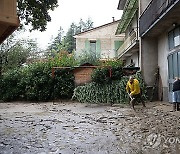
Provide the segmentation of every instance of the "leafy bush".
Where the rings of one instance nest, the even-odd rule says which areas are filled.
[[[100,57],[96,52],[89,50],[83,50],[82,49],[81,54],[76,54],[76,57],[75,55],[77,63],[79,66],[86,63],[89,63],[93,65],[99,65],[99,57]]]
[[[118,60],[107,60],[109,61],[101,62],[100,63],[101,68],[98,68],[93,71],[93,73],[91,77],[92,77],[92,81],[96,83],[101,84],[108,83],[114,80],[120,80],[123,75],[122,68],[122,62]]]
[[[66,70],[68,69],[63,69],[59,70],[56,70],[55,73],[55,77],[53,81],[53,96],[55,99],[60,98],[71,98],[73,94],[73,91],[75,87],[74,86],[74,77],[72,73],[72,69]]]
[[[138,71],[134,76],[139,82],[142,92],[142,96],[144,100],[147,100],[148,99],[147,92],[147,88],[144,81],[141,71]]]
[[[55,67],[59,66],[64,67],[70,67],[75,66],[79,63],[74,59],[74,55],[72,54],[68,54],[68,53],[64,51],[65,52],[56,53],[54,57],[55,58],[49,59],[50,65],[51,67]]]
[[[22,76],[21,71],[20,69],[16,69],[16,70],[6,72],[3,77],[1,81],[1,98],[4,100],[9,101],[15,99],[19,99],[21,94],[22,94],[23,90],[21,84],[19,84],[21,80]]]
[[[126,85],[129,78],[128,76],[125,76],[121,77],[121,80],[112,80],[112,82],[101,84],[96,83],[94,82],[81,86],[75,88],[74,93],[72,99],[78,100],[79,102],[86,103],[111,103],[109,104],[118,103],[124,103],[128,102],[129,99],[127,94],[126,91]],[[145,99],[147,98],[146,93],[146,87],[142,78],[141,72],[139,72],[134,75],[139,81],[142,89],[143,98]]]
[[[127,102],[128,98],[128,97],[125,90],[127,79],[128,81],[127,77],[124,77],[120,80],[110,82],[112,83],[104,84],[98,84],[94,82],[87,84],[83,86],[78,86],[80,87],[75,88],[73,97],[71,98],[80,101],[78,102],[87,103],[111,103],[109,104],[118,103],[123,103]]]
[[[19,100],[20,99],[26,100],[41,101],[45,101],[53,99],[67,98],[71,98],[73,94],[74,84],[74,77],[71,69],[56,70],[55,72],[55,76],[53,79],[51,70],[53,66],[58,66],[57,63],[58,62],[60,66],[65,65],[71,65],[71,57],[67,57],[63,56],[63,58],[58,60],[51,60],[47,62],[41,63],[35,63],[25,68],[14,70],[12,70],[8,72],[3,74],[1,84],[1,88],[2,92],[0,97],[5,101]],[[70,61],[65,61],[68,60]]]
[[[51,69],[52,68],[48,67],[47,63],[36,63],[34,64],[29,66],[27,70],[24,73],[25,78],[22,78],[21,84],[25,86],[25,91],[24,95],[25,99],[30,100],[38,100],[36,101],[44,100],[48,100],[51,98],[52,80],[51,73]]]

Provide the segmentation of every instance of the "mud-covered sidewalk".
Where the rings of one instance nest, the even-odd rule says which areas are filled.
[[[65,101],[61,102],[31,103],[16,102],[10,103],[0,103],[0,154],[78,154],[154,154],[180,154],[180,112],[170,112],[171,108],[170,104],[159,102],[149,102],[146,108],[144,108],[140,105],[136,105],[136,111],[134,111],[127,105],[116,105],[112,106],[105,105],[83,104],[72,102]]]

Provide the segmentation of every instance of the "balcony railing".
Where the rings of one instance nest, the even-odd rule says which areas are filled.
[[[127,40],[126,38],[124,42],[122,45],[119,49],[118,52],[118,56],[122,55],[123,53],[129,49],[130,49],[130,48],[136,41],[137,39],[138,41],[137,29],[135,29],[131,34],[128,38],[127,36]]]
[[[100,55],[100,59],[112,59],[116,57],[116,51],[114,49],[111,49],[107,50],[102,50]]]
[[[143,35],[150,27],[158,18],[159,17],[171,6],[176,2],[180,0],[152,0],[147,7],[143,13],[140,18],[140,36],[144,36]]]

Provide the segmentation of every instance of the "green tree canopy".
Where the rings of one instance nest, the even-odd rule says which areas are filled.
[[[31,30],[38,30],[43,31],[46,29],[47,23],[47,22],[51,21],[51,16],[50,18],[49,12],[50,10],[54,10],[58,5],[58,0],[18,0],[17,3],[18,1],[17,9],[18,15],[21,21],[21,24],[23,21],[23,24],[28,25],[32,25]]]
[[[83,21],[81,18],[80,20],[78,24],[77,24],[73,22],[70,26],[65,36],[64,35],[63,36],[64,32],[61,26],[59,30],[58,29],[58,33],[57,35],[52,41],[48,48],[48,50],[54,50],[58,52],[65,51],[69,51],[67,52],[72,53],[73,49],[74,51],[76,46],[75,38],[73,36],[81,32],[83,32],[92,28],[93,28],[93,23],[89,17],[86,21]]]
[[[31,60],[37,58],[38,58],[40,50],[37,46],[37,42],[35,40],[31,39],[21,39],[17,37],[21,32],[19,31],[17,31],[14,33],[3,42],[0,46],[0,74],[1,76],[2,72],[6,72],[7,70],[17,68],[21,66],[22,66],[22,64],[26,62],[28,58],[31,58]]]

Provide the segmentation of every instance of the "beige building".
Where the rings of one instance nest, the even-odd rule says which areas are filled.
[[[118,9],[121,10],[123,10],[123,14],[121,18],[121,22],[119,22],[118,27],[116,31],[116,35],[121,35],[119,34],[125,33],[125,37],[124,41],[122,45],[118,50],[118,58],[124,61],[125,62],[125,66],[131,66],[138,67],[140,66],[139,57],[139,48],[138,25],[138,16],[139,18],[138,11],[138,0],[120,0],[118,5]]]
[[[175,76],[180,77],[180,0],[119,0],[118,9],[123,9],[123,15],[116,32],[118,34],[125,33],[125,39],[124,43],[118,51],[118,58],[126,60],[126,65],[130,65],[130,62],[135,63],[135,66],[139,66],[143,74],[146,84],[150,87],[152,87],[156,81],[155,76],[156,71],[159,70],[158,87],[156,93],[160,100],[168,101],[171,102],[172,90],[172,85]],[[136,40],[134,44],[131,37],[131,29],[134,29],[136,22],[137,29]]]
[[[17,10],[16,12],[17,5],[17,1],[15,0],[0,0],[0,44],[11,34],[18,28],[19,24],[19,20],[17,16]]]
[[[118,19],[118,21],[114,21],[110,23],[94,28],[84,32],[78,34],[74,36],[76,39],[76,50],[75,54],[76,56],[80,56],[85,52],[90,52],[90,54],[95,54],[98,58],[103,59],[109,59],[116,58],[117,56],[117,51],[122,44],[124,39],[124,34],[116,35],[115,34],[119,21]]]

